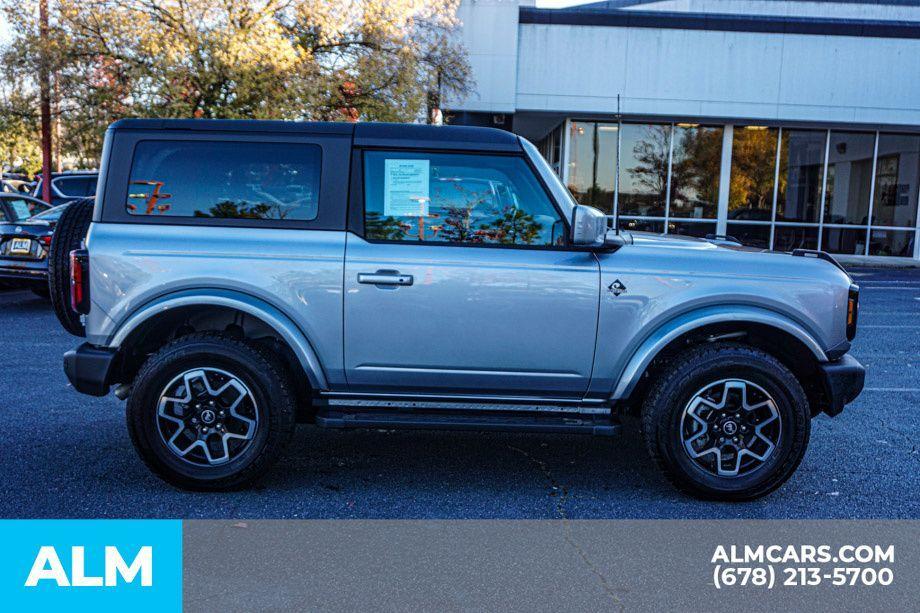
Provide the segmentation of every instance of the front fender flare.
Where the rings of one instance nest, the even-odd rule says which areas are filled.
[[[648,367],[661,350],[678,337],[693,330],[710,324],[727,323],[753,323],[769,326],[790,334],[802,342],[813,354],[818,362],[827,362],[828,358],[824,350],[815,338],[800,325],[786,316],[777,312],[752,306],[728,305],[729,306],[708,307],[679,315],[661,325],[638,346],[616,380],[610,400],[626,399],[632,392]]]
[[[304,370],[313,389],[328,389],[328,381],[317,355],[307,337],[291,319],[279,309],[259,298],[243,293],[220,289],[209,289],[205,290],[186,290],[159,297],[137,309],[120,324],[105,344],[111,348],[119,349],[131,333],[149,319],[169,310],[189,306],[209,305],[233,308],[258,318],[274,329],[292,350]]]

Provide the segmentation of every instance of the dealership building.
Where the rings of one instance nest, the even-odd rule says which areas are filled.
[[[621,228],[697,236],[729,235],[747,244],[777,250],[818,249],[855,258],[920,260],[920,3],[916,0],[616,0],[556,9],[535,7],[532,0],[464,0],[460,10],[462,40],[467,50],[475,84],[468,94],[444,102],[449,123],[506,128],[533,140],[579,201],[618,215]]]

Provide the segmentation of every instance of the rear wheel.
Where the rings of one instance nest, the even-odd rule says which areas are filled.
[[[54,230],[48,256],[49,292],[54,311],[60,323],[67,331],[76,336],[85,337],[85,329],[79,315],[71,308],[70,297],[70,252],[80,248],[85,238],[91,223],[94,204],[94,198],[84,198],[70,203],[61,216]]]
[[[806,450],[810,432],[810,416],[807,399],[796,377],[776,358],[756,348],[732,343],[718,343],[693,348],[666,367],[652,386],[643,407],[642,424],[647,448],[668,479],[680,489],[698,497],[722,500],[750,500],[766,495],[783,484],[797,468]]]
[[[151,470],[166,481],[179,487],[200,490],[221,490],[243,486],[265,473],[276,460],[291,437],[295,426],[295,405],[288,373],[274,357],[247,343],[221,334],[200,333],[178,339],[151,356],[138,373],[125,411],[132,440],[141,457]]]

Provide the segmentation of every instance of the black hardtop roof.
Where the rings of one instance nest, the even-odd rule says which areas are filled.
[[[110,125],[109,130],[161,130],[271,133],[351,135],[356,145],[373,147],[436,148],[499,151],[522,151],[517,135],[500,129],[464,126],[434,126],[430,125],[368,122],[362,123],[282,121],[272,120],[179,119],[122,119]]]

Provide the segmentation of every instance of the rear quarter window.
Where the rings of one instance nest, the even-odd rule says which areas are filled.
[[[136,146],[130,174],[126,211],[134,216],[151,216],[267,220],[311,221],[317,218],[320,180],[321,148],[312,144],[211,141],[157,141],[140,141]]]

